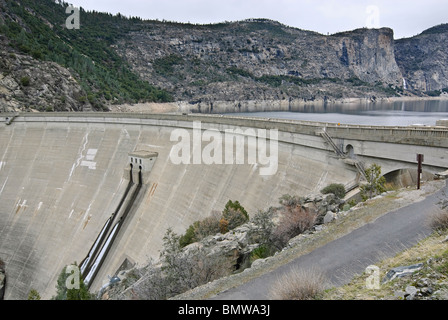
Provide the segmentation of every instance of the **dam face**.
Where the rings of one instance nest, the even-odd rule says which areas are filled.
[[[7,278],[5,299],[26,299],[31,289],[36,289],[43,299],[50,299],[56,292],[57,278],[65,266],[84,259],[106,221],[115,210],[128,185],[130,162],[143,151],[158,154],[149,171],[144,175],[142,188],[91,287],[92,292],[99,290],[126,260],[141,265],[145,264],[150,257],[157,258],[162,245],[162,238],[169,227],[179,234],[183,234],[190,224],[207,216],[214,210],[222,211],[228,200],[238,200],[246,209],[250,215],[278,204],[278,200],[283,194],[306,195],[317,192],[330,183],[351,183],[357,176],[357,170],[338,160],[332,152],[305,145],[323,144],[320,137],[279,131],[278,154],[278,167],[274,175],[261,175],[258,164],[195,164],[173,163],[171,154],[176,143],[170,140],[174,129],[181,128],[193,134],[192,124],[189,120],[179,121],[162,120],[143,124],[135,119],[76,119],[38,118],[31,120],[18,116],[10,125],[0,123],[0,258],[5,262]],[[238,126],[209,124],[202,129],[211,128],[221,131]]]

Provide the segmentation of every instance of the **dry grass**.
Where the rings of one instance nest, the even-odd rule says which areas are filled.
[[[316,269],[305,269],[293,268],[291,271],[279,278],[273,286],[270,293],[273,300],[309,300],[316,299],[321,292],[329,286],[329,282],[324,274]]]
[[[388,271],[399,266],[413,265],[419,263],[425,264],[435,257],[444,256],[447,252],[447,246],[445,241],[447,234],[446,232],[442,234],[435,233],[431,236],[423,240],[413,247],[401,252],[394,257],[383,259],[377,266],[380,272],[380,280],[384,277]],[[393,293],[397,290],[396,281],[382,284],[376,289],[369,288],[366,284],[367,278],[370,276],[367,272],[354,278],[349,284],[339,287],[330,289],[324,292],[321,298],[324,300],[394,300],[398,298]],[[411,276],[401,281],[412,281]],[[407,284],[402,284],[403,288]]]
[[[431,217],[429,225],[435,231],[439,231],[447,230],[448,228],[448,210],[445,210],[434,213]]]

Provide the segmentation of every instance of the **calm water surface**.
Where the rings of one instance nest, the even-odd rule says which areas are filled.
[[[234,116],[237,115],[253,117],[258,117],[299,120],[312,121],[347,124],[389,126],[400,126],[421,125],[434,126],[437,120],[444,119],[448,119],[448,100],[428,100],[426,101],[387,102],[365,105],[357,105],[349,104],[333,105],[325,107],[321,106],[309,106],[301,107],[301,110],[290,112],[264,112],[244,113],[230,114]]]

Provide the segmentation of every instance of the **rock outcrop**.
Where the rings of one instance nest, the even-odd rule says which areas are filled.
[[[395,46],[395,56],[404,78],[408,90],[431,92],[437,94],[435,91],[439,91],[443,89],[448,89],[448,53],[446,49],[448,46],[448,24],[444,24],[431,28],[414,37],[397,40]]]
[[[13,111],[89,111],[91,108],[89,101],[80,99],[86,95],[84,91],[72,75],[69,70],[54,62],[36,60],[32,57],[21,53],[5,45],[6,39],[0,35],[0,112]]]

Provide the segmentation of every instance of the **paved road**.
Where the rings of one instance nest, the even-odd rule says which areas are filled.
[[[443,191],[448,192],[446,184],[443,189],[419,202],[410,205],[384,215],[375,221],[357,229],[349,234],[296,259],[291,262],[247,283],[219,294],[213,299],[238,300],[269,300],[269,289],[274,281],[282,274],[295,266],[302,268],[318,267],[336,286],[344,284],[350,281],[354,275],[363,273],[367,266],[374,264],[387,256],[392,256],[406,248],[414,245],[420,240],[431,233],[427,223],[429,215],[435,210],[439,210],[437,203],[443,196]],[[381,270],[383,276],[388,270]]]

